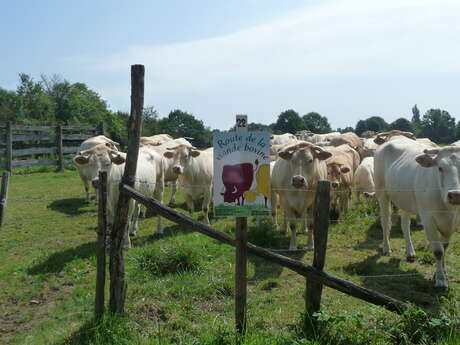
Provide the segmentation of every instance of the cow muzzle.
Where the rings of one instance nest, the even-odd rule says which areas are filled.
[[[453,205],[460,205],[460,191],[450,191],[447,196],[448,198],[448,202]]]
[[[181,166],[174,166],[173,169],[172,169],[175,174],[182,174],[182,170]]]
[[[94,179],[93,178],[92,183],[93,188],[97,189],[99,185],[99,179]]]
[[[369,199],[374,197],[375,193],[376,192],[364,192],[363,194],[366,198],[370,198]]]
[[[339,183],[335,181],[334,181],[330,183],[332,184],[331,185],[333,189],[337,189],[339,187]]]
[[[292,181],[292,185],[296,188],[300,188],[306,185],[306,181],[304,177],[302,176],[293,176]]]

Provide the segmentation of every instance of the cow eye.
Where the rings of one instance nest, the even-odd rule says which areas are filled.
[[[443,171],[442,167],[440,167],[438,168],[439,172],[442,172]]]
[[[313,162],[313,159],[309,159],[308,162],[311,163]]]

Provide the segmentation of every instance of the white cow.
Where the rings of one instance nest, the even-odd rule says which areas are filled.
[[[149,145],[154,146],[160,145],[163,143],[173,140],[173,137],[168,134],[158,134],[148,137],[140,137],[139,141],[141,146]]]
[[[436,259],[435,287],[445,289],[448,285],[447,279],[444,268],[444,255],[452,234],[460,224],[460,147],[450,146],[442,148],[429,148],[410,139],[401,138],[392,140],[384,144],[377,150],[374,163],[376,195],[380,205],[381,221],[384,235],[383,250],[384,254],[390,254],[389,236],[391,225],[391,203],[395,204],[401,212],[401,223],[406,243],[406,253],[409,261],[415,259],[415,253],[410,236],[410,214],[419,214],[422,223]]]
[[[96,146],[100,144],[104,144],[110,149],[117,151],[117,147],[120,144],[108,138],[103,135],[97,135],[99,136],[92,137],[82,142],[77,153],[78,156],[79,152],[89,150]],[[90,190],[92,175],[91,168],[84,164],[76,164],[77,169],[80,176],[83,182],[86,194],[86,199],[89,204],[90,201]],[[96,194],[96,203],[97,201],[97,192]]]
[[[375,194],[374,171],[374,157],[365,157],[362,161],[358,167],[354,175],[353,180],[353,190],[356,194],[359,201],[361,193],[367,197],[373,197]]]
[[[169,149],[163,156],[172,161],[173,172],[178,176],[179,182],[184,192],[186,202],[190,212],[193,216],[194,210],[194,201],[203,194],[203,203],[202,208],[204,215],[204,219],[207,224],[210,224],[209,217],[209,212],[212,195],[213,175],[213,148],[209,148],[201,151],[193,147],[184,145],[180,145]]]
[[[279,145],[284,144],[295,143],[297,142],[297,138],[294,134],[288,133],[283,133],[285,134],[275,135],[271,135],[270,138],[270,145]]]
[[[175,203],[175,199],[177,191],[177,185],[178,175],[173,172],[173,161],[168,159],[164,159],[165,171],[165,175],[164,177],[165,183],[170,183],[172,186],[170,199],[167,206],[173,206]],[[152,145],[147,142],[142,143],[140,147],[147,147],[159,153],[163,158],[163,154],[170,148],[174,148],[179,145],[183,145],[191,147],[193,146],[189,141],[184,138],[178,138],[163,143],[159,145]]]
[[[331,133],[319,134],[312,133],[309,135],[299,137],[306,141],[316,144],[322,142],[326,142],[330,136],[331,137],[332,137],[340,135],[340,132],[329,132]]]
[[[119,195],[119,185],[123,175],[125,166],[126,154],[110,149],[105,144],[101,144],[89,150],[84,151],[75,157],[75,162],[78,164],[87,165],[91,172],[93,185],[97,187],[98,183],[99,171],[107,171],[107,190],[108,194],[107,203],[107,221],[109,226],[113,226]],[[138,191],[147,196],[152,196],[161,202],[163,198],[164,182],[164,167],[157,162],[161,162],[161,156],[154,151],[143,148],[139,152],[134,188]],[[129,203],[128,218],[129,219],[128,230],[129,234],[136,234],[138,227],[139,206],[132,198]],[[157,233],[163,233],[163,228],[161,219],[158,215]],[[130,247],[130,243],[129,236],[126,236],[127,246]]]
[[[309,215],[308,219],[312,219],[312,206],[315,197],[317,181],[327,178],[327,168],[324,161],[332,155],[329,152],[309,142],[302,141],[298,143],[286,147],[278,153],[280,158],[273,163],[271,182],[272,192],[271,200],[273,223],[277,227],[277,200],[280,201],[281,207],[284,211],[284,229],[286,233],[288,224],[291,230],[290,249],[297,249],[296,228],[296,221],[302,218],[303,224],[303,230],[307,231],[306,224],[307,211]],[[310,228],[307,249],[313,249],[312,232]]]

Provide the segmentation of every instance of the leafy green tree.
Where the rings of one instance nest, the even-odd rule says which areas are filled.
[[[356,128],[355,132],[359,135],[368,130],[374,131],[376,132],[380,132],[388,130],[389,126],[387,122],[382,118],[378,116],[372,116],[365,120],[359,120],[356,126]]]
[[[303,123],[302,119],[297,112],[291,109],[279,114],[278,118],[273,127],[273,131],[278,134],[285,133],[291,133],[295,134],[298,131],[303,129]]]
[[[39,82],[35,82],[28,74],[20,74],[20,84],[18,87],[16,92],[19,98],[19,112],[16,117],[16,121],[25,124],[52,124],[55,122],[54,111],[54,105],[52,101],[46,93],[41,83]]]
[[[168,117],[159,120],[159,131],[162,133],[166,133],[176,138],[181,137],[191,137],[194,145],[200,148],[210,147],[212,144],[212,133],[209,127],[205,127],[202,121],[195,118],[194,115],[178,110],[174,110],[169,113]]]
[[[415,126],[416,125],[420,124],[421,121],[420,116],[420,112],[417,106],[417,104],[415,104],[412,109],[412,114],[413,114],[412,118],[412,122]]]
[[[447,144],[453,142],[456,137],[456,125],[455,120],[447,111],[439,109],[429,109],[423,116],[421,123],[421,132],[423,136],[427,137],[433,141],[437,143],[443,144]]]
[[[318,134],[327,133],[331,132],[332,131],[329,123],[327,118],[323,116],[316,112],[311,112],[302,116],[303,125],[303,129],[306,129]]]
[[[400,117],[402,118],[399,118],[390,124],[390,129],[400,130],[402,131],[413,132],[414,130],[412,123],[408,120],[404,118]]]
[[[0,87],[0,123],[3,123],[7,121],[15,121],[16,116],[19,112],[20,105],[19,101],[19,97],[17,96],[16,92],[6,90]]]
[[[159,119],[158,113],[156,109],[152,106],[149,106],[144,108],[143,113],[143,122],[142,135],[145,136],[151,136],[156,134],[160,134]]]
[[[343,128],[337,128],[337,131],[341,133],[354,132],[355,132],[355,129],[353,127],[349,126],[346,127],[342,129]]]

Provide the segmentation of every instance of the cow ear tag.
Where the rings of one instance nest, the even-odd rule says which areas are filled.
[[[435,159],[434,159],[430,156],[426,154],[421,154],[417,156],[416,157],[415,159],[417,163],[423,167],[427,168],[432,167],[436,165]]]

